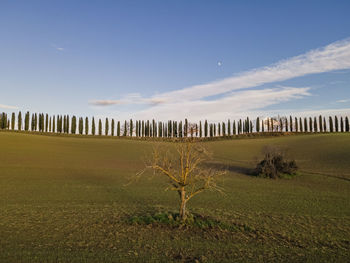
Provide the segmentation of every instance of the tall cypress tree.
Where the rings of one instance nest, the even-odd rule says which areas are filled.
[[[22,129],[22,115],[21,111],[19,111],[18,116],[18,130],[21,131]]]
[[[49,120],[49,131],[51,134],[52,130],[52,119],[50,115]]]
[[[133,135],[133,121],[134,120],[130,119],[130,126],[129,124],[130,128],[129,126],[130,133],[130,137],[134,136]],[[153,121],[154,123],[154,120]]]
[[[340,131],[343,132],[344,132],[344,123],[343,118],[341,115],[340,126]]]
[[[14,111],[12,114],[11,123],[11,129],[14,130],[15,128],[15,123],[16,119]]]
[[[111,126],[111,136],[114,136],[115,127],[115,123],[114,119],[112,119]]]
[[[85,135],[88,135],[89,131],[89,124],[88,117],[86,117],[85,120]]]
[[[24,126],[26,132],[27,131],[29,130],[30,117],[30,114],[28,110],[25,115],[25,128]]]
[[[346,115],[345,120],[345,131],[348,132],[349,132],[350,128],[349,123],[349,119]]]
[[[202,124],[200,120],[199,125],[199,136],[201,139],[202,135]]]
[[[293,132],[293,119],[291,115],[290,118],[289,122],[290,128],[290,132]]]
[[[264,121],[262,119],[261,123],[261,127],[262,129],[261,130],[263,134],[264,132]]]
[[[256,122],[256,132],[260,132],[260,119],[261,118],[257,117]]]
[[[83,133],[83,129],[84,131],[83,126],[83,118],[81,117],[79,117],[79,134],[82,135]]]
[[[323,116],[319,115],[319,131],[322,132],[323,132],[323,128],[322,117]]]
[[[70,119],[68,114],[66,118],[67,118],[67,134],[69,134],[70,124]]]
[[[49,120],[49,115],[46,113],[45,129],[45,132],[48,132],[48,128],[49,124],[48,126]]]
[[[334,131],[333,120],[331,116],[329,116],[329,128],[330,132],[333,132]]]
[[[205,120],[204,127],[204,137],[208,137],[208,125],[207,120]]]
[[[52,124],[53,128],[52,126],[52,132],[55,133],[56,131],[56,125],[55,116],[54,114]]]
[[[339,117],[335,116],[335,131],[338,132],[339,130],[339,125],[338,118]]]
[[[294,123],[295,127],[295,132],[298,132],[299,131],[298,126],[298,120],[296,116],[294,120],[295,124]]]
[[[225,136],[226,136],[226,129],[225,122],[222,122],[222,135]]]
[[[144,120],[142,120],[141,129],[141,137],[145,137],[145,124]]]
[[[308,132],[308,128],[307,119],[308,118],[304,117],[304,131],[307,132]]]
[[[105,123],[105,135],[108,136],[109,132],[109,123],[108,118],[106,118]]]
[[[233,124],[233,135],[236,135],[236,122],[234,119]]]
[[[184,127],[184,137],[187,137],[188,135],[188,121],[186,117]]]
[[[324,116],[323,118],[323,131],[326,132],[327,132],[326,120]]]
[[[231,123],[229,118],[227,125],[227,132],[228,136],[231,136]]]
[[[92,119],[92,130],[91,130],[93,137],[96,133],[96,129],[94,117]]]
[[[63,120],[63,131],[64,133],[68,133],[67,126],[67,120],[66,115],[64,115]]]
[[[102,136],[102,123],[101,119],[99,119],[98,124],[98,135],[101,136]]]
[[[125,120],[124,124],[123,135],[124,137],[127,136],[127,121]]]
[[[119,137],[121,132],[120,125],[120,121],[118,121],[117,126],[117,136]]]
[[[317,118],[315,116],[314,119],[314,132],[316,133],[318,130],[317,122]]]
[[[72,121],[71,126],[71,132],[72,134],[76,134],[76,116],[72,116],[71,123]]]

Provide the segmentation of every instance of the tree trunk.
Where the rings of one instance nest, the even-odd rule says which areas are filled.
[[[179,213],[181,221],[187,220],[186,219],[186,204],[187,200],[186,202],[185,190],[183,186],[181,189],[181,204]]]

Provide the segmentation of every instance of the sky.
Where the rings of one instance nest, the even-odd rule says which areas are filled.
[[[83,116],[108,117],[122,120],[131,118],[135,119],[178,120],[182,119],[220,121],[237,118],[284,115],[350,115],[350,1],[213,1],[150,1],[14,1],[1,0],[0,8],[0,111],[11,112],[24,111]]]

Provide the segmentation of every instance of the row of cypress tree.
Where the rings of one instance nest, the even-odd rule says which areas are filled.
[[[324,116],[314,117],[280,117],[266,118],[262,120],[258,117],[254,122],[247,117],[246,119],[231,122],[231,121],[215,123],[210,123],[206,120],[198,123],[189,123],[187,119],[180,121],[170,121],[164,122],[152,120],[138,120],[134,122],[132,119],[123,123],[110,119],[106,118],[103,125],[101,118],[97,122],[93,116],[90,129],[90,122],[88,117],[83,118],[74,116],[64,115],[51,116],[43,113],[32,113],[26,112],[23,121],[21,111],[17,115],[13,112],[10,119],[4,111],[0,116],[0,129],[4,129],[45,132],[87,135],[99,135],[149,137],[208,137],[227,136],[257,132],[350,132],[349,117],[328,116],[327,120]]]

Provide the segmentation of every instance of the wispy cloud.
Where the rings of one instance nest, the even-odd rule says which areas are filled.
[[[62,47],[58,46],[55,44],[51,44],[52,47],[56,50],[60,52],[64,51],[65,49]]]
[[[133,94],[129,94],[122,98],[118,100],[95,100],[89,101],[89,105],[102,106],[118,105],[137,104],[156,105],[160,104],[166,101],[156,98],[142,98],[140,94],[138,93],[131,93]]]
[[[19,108],[16,106],[12,106],[1,104],[0,103],[0,108],[5,109],[14,109],[15,110]]]
[[[341,99],[343,100],[338,100],[335,102],[339,103],[343,103],[350,102],[350,99]]]
[[[286,59],[269,66],[258,68],[248,71],[220,80],[205,84],[197,85],[182,89],[155,95],[148,98],[127,96],[119,100],[112,100],[92,101],[91,104],[101,106],[117,104],[146,104],[154,106],[146,109],[132,113],[128,113],[141,118],[148,118],[156,116],[161,119],[174,118],[178,119],[190,116],[197,119],[209,118],[207,119],[217,120],[231,116],[235,113],[240,113],[257,109],[262,109],[267,106],[295,99],[298,99],[310,95],[309,88],[282,87],[276,88],[249,90],[245,90],[266,84],[278,82],[307,75],[328,72],[332,72],[338,70],[350,69],[350,38],[307,52],[304,54]],[[221,96],[221,98],[212,100],[207,100],[213,96]]]

